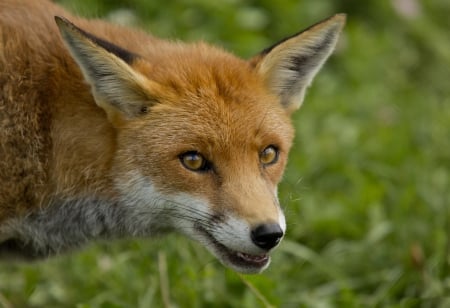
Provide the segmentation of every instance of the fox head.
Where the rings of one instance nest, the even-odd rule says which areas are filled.
[[[269,251],[278,245],[286,230],[285,219],[277,198],[277,186],[285,168],[294,133],[290,120],[291,113],[301,106],[307,88],[320,68],[332,52],[345,21],[345,15],[338,14],[315,25],[266,49],[248,61],[240,59],[222,50],[202,43],[190,44],[158,42],[159,46],[148,46],[148,52],[135,53],[126,46],[117,46],[82,30],[63,18],[55,17],[64,42],[91,88],[96,104],[105,111],[108,120],[116,131],[116,150],[111,166],[111,173],[121,206],[126,208],[129,232],[135,235],[145,235],[156,226],[162,229],[176,230],[200,242],[224,264],[239,272],[256,273],[266,268],[270,263]]]

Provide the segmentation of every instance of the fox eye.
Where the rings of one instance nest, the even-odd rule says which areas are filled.
[[[187,169],[193,171],[201,172],[202,171],[208,171],[210,168],[210,164],[202,155],[197,152],[193,151],[189,151],[180,155],[179,158],[183,166]]]
[[[271,165],[277,162],[279,156],[279,152],[278,148],[272,145],[268,145],[260,154],[260,161],[263,166],[266,166]]]

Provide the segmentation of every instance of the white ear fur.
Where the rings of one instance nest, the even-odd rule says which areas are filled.
[[[281,102],[288,112],[298,109],[302,105],[306,90],[321,67],[333,51],[338,40],[339,34],[345,23],[346,18],[345,14],[337,14],[291,37],[284,40],[265,50],[259,55],[252,59],[251,62],[265,79],[269,88],[280,97]]]
[[[60,30],[62,37],[72,56],[80,68],[86,80],[92,87],[93,95],[98,105],[105,110],[110,120],[115,121],[118,117],[122,119],[132,118],[145,111],[151,100],[150,95],[146,93],[144,85],[147,80],[144,76],[132,69],[130,65],[138,56],[108,42],[98,38],[80,29],[62,17],[55,17],[55,20]]]

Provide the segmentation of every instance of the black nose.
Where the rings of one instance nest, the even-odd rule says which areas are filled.
[[[252,240],[254,244],[263,249],[269,250],[277,245],[280,241],[283,235],[283,232],[281,228],[278,224],[275,224],[263,224],[259,226],[252,230],[251,235]]]

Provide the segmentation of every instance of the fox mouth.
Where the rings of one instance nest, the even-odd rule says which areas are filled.
[[[269,265],[270,261],[270,256],[266,253],[255,255],[233,250],[229,248],[222,244],[211,235],[208,231],[201,227],[198,227],[198,229],[207,239],[210,245],[207,245],[207,247],[213,254],[217,256],[220,261],[225,265],[239,272],[249,274],[254,273],[258,273],[264,270]]]

